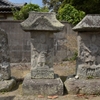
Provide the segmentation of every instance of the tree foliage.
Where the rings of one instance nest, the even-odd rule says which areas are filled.
[[[58,12],[59,6],[60,8],[67,4],[69,4],[73,6],[78,10],[84,11],[86,14],[96,14],[100,13],[100,0],[43,0],[43,2],[45,5],[46,3],[50,10],[51,9],[52,9],[56,12]]]
[[[62,4],[63,7],[65,4],[69,4],[73,6],[78,10],[82,10],[83,11],[87,14],[99,14],[100,12],[100,0],[64,0]]]
[[[80,11],[76,9],[72,6],[69,4],[64,5],[63,7],[59,8],[58,13],[58,19],[62,21],[69,21],[67,22],[71,23],[75,25],[76,24],[81,20],[82,20],[85,15],[85,12],[81,11]]]
[[[40,11],[41,12],[49,12],[49,11],[48,7],[45,6],[41,8]]]
[[[49,11],[47,7],[42,7],[41,9],[38,5],[30,3],[28,4],[27,4],[20,9],[20,11],[17,10],[13,8],[13,15],[15,20],[26,20],[24,19],[28,18],[29,13],[30,11],[43,12],[48,12]]]
[[[59,8],[60,7],[62,2],[64,1],[62,0],[43,0],[43,4],[49,8],[49,10],[52,10],[57,13]]]
[[[20,9],[20,11],[17,10],[13,8],[13,13],[14,19],[19,20],[23,20],[27,18],[29,13],[29,11],[40,11],[40,7],[38,5],[34,4],[30,4],[32,3],[28,4],[27,4]]]

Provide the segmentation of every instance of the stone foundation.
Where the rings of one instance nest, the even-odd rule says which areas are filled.
[[[70,78],[72,79],[67,79],[65,82],[65,86],[69,94],[85,94],[92,95],[92,94],[96,95],[100,94],[100,79],[86,79],[88,80],[84,79],[80,79]]]
[[[8,80],[4,80],[0,81],[0,92],[7,92],[11,90],[12,90],[12,89],[16,84],[16,80],[13,78],[12,78]]]
[[[22,88],[24,96],[25,95],[40,95],[38,94],[43,95],[63,95],[63,84],[60,78],[59,77],[54,79],[31,79],[31,74],[27,74],[27,75],[24,80],[23,83]]]

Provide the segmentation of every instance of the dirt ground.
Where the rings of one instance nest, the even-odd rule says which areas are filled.
[[[26,96],[22,94],[22,84],[23,80],[26,75],[26,74],[30,72],[30,64],[28,63],[29,64],[25,64],[19,63],[21,64],[11,64],[11,68],[12,76],[16,78],[17,84],[12,91],[8,92],[1,92],[0,95],[0,100],[48,100],[52,99],[59,100],[100,100],[100,96],[94,95],[80,95],[82,94],[74,95],[70,95],[66,94],[66,91],[63,96],[56,96],[52,97],[46,96],[40,96],[42,95],[35,96],[31,95],[33,96]],[[75,74],[75,64],[76,66],[75,62],[65,62],[57,64],[55,62],[54,67],[54,72],[60,76],[63,82],[66,80],[66,76],[72,75]]]

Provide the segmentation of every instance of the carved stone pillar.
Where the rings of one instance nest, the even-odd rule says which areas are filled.
[[[6,32],[4,30],[0,29],[0,92],[5,91],[10,91],[13,87],[13,85],[14,87],[16,82],[14,81],[16,80],[11,77],[10,60],[9,53],[8,42],[8,38]]]
[[[63,85],[59,77],[58,81],[57,78],[54,73],[53,68],[54,49],[54,39],[53,33],[60,32],[58,31],[62,30],[63,26],[57,19],[56,20],[55,13],[42,13],[30,12],[28,19],[21,23],[22,29],[26,31],[29,31],[31,35],[31,73],[28,75],[26,77],[23,83],[23,90],[24,94],[45,94],[52,95],[57,94],[62,95],[63,93]],[[25,89],[27,88],[25,87],[29,87],[30,84],[32,86],[31,91],[29,88]],[[55,89],[57,90],[55,92],[54,88]],[[59,86],[59,90],[58,88]],[[52,89],[53,87],[54,89]],[[34,83],[31,83],[32,82]]]
[[[82,21],[77,24],[73,29],[78,32],[77,40],[78,42],[78,61],[76,75],[75,77],[68,79],[65,81],[65,85],[67,89],[68,93],[73,94],[81,94],[79,93],[84,94],[100,94],[100,87],[99,89],[100,83],[100,14],[91,14],[86,16],[85,16]]]
[[[100,78],[100,53],[99,49],[100,49],[99,45],[100,37],[100,22],[99,24],[100,20],[100,15],[87,15],[80,23],[73,28],[76,31],[78,31],[77,41],[78,45],[78,62],[77,71],[76,73],[79,78],[90,78],[88,77],[95,78]]]

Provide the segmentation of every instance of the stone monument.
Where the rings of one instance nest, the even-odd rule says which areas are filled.
[[[75,93],[92,94],[100,94],[100,15],[98,14],[94,15],[88,15],[78,24],[73,28],[76,31],[78,31],[77,42],[78,40],[78,62],[76,74],[75,78],[70,79],[66,80],[65,84],[67,89],[69,93]]]
[[[7,35],[4,30],[0,29],[0,89],[1,93],[3,91],[10,91],[13,87],[15,84],[16,83],[14,78],[11,78],[10,62],[9,56],[8,45],[8,40]]]
[[[23,94],[28,94],[33,95],[37,94],[52,95],[62,95],[63,93],[63,84],[61,80],[58,76],[54,74],[53,67],[54,49],[54,39],[53,33],[55,33],[61,31],[63,28],[63,24],[62,24],[56,19],[55,14],[56,13],[43,13],[35,12],[31,12],[30,11],[29,16],[25,21],[21,23],[21,26],[24,31],[29,31],[31,35],[31,71],[25,78],[23,82],[23,88],[22,86],[23,92]]]

